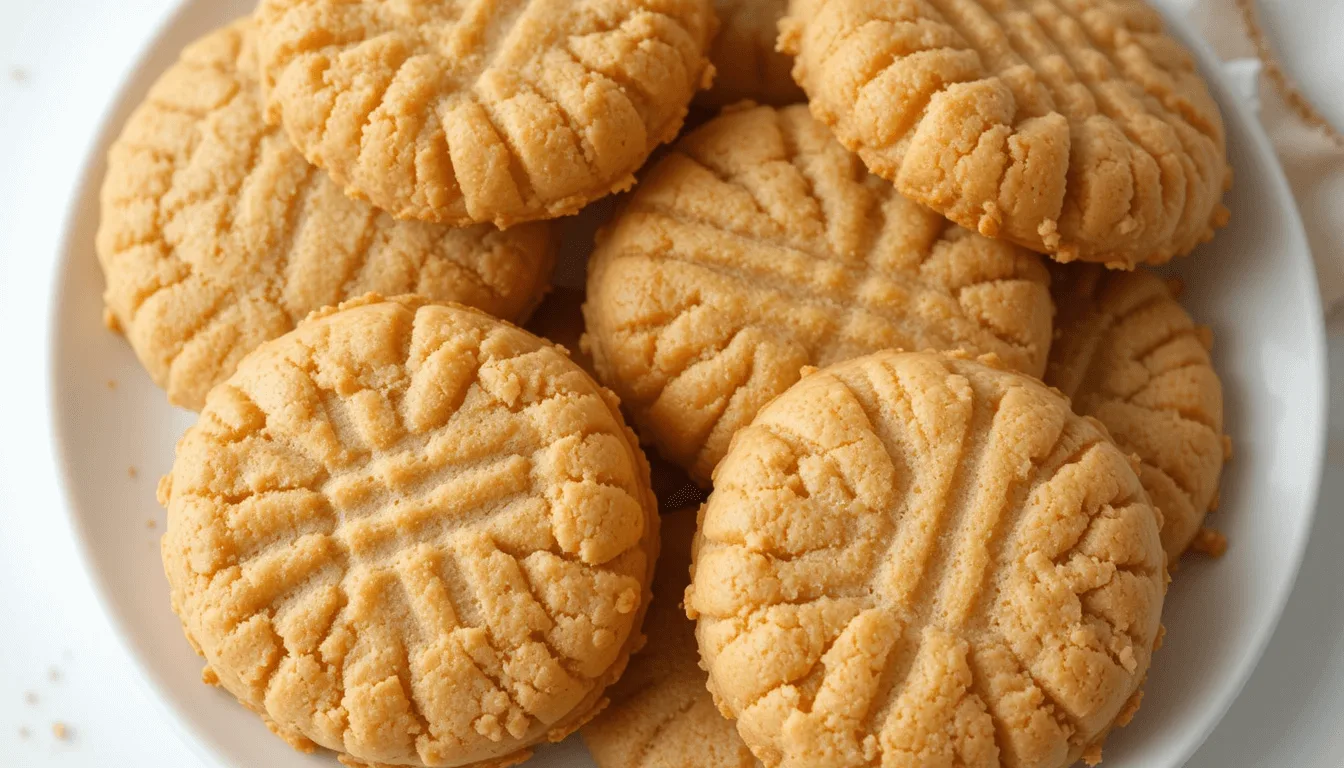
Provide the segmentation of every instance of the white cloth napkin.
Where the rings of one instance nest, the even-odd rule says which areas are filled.
[[[1215,51],[1227,61],[1227,71],[1233,81],[1253,105],[1258,104],[1261,122],[1276,150],[1299,207],[1316,265],[1322,301],[1328,315],[1344,305],[1344,214],[1344,151],[1316,129],[1308,126],[1289,108],[1268,78],[1263,75],[1252,44],[1233,0],[1174,0],[1170,5],[1186,5],[1189,19],[1203,34]]]

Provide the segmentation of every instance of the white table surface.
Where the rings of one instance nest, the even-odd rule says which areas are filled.
[[[172,0],[44,0],[30,3],[0,0],[0,332],[9,362],[0,367],[0,767],[120,766],[189,768],[199,764],[139,682],[94,597],[75,552],[65,512],[60,507],[42,403],[44,327],[49,311],[50,274],[69,191],[102,112],[143,43],[174,4]],[[1317,522],[1298,584],[1274,640],[1246,690],[1189,766],[1289,766],[1307,768],[1344,766],[1344,560],[1344,518],[1337,513],[1344,496],[1344,316],[1330,325],[1332,398],[1326,475]],[[145,530],[145,556],[155,557],[158,531]],[[56,722],[67,728],[64,740],[54,735]],[[1167,0],[1178,8],[1189,0]]]

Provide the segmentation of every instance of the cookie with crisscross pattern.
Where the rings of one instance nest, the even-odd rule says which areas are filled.
[[[455,0],[433,3],[332,0],[264,0],[257,9],[260,62],[270,112],[308,159],[329,172],[349,193],[366,198],[393,215],[459,225],[487,221],[502,225],[575,213],[590,201],[626,187],[654,147],[675,137],[693,94],[708,81],[706,50],[715,25],[709,0]]]
[[[1220,113],[1188,52],[1164,31],[1161,15],[1140,0],[794,0],[782,25],[781,48],[797,56],[793,75],[809,95],[812,112],[875,173],[891,181],[903,193],[967,227],[1049,253],[1061,261],[1084,260],[1125,268],[1141,263],[1157,264],[1188,252],[1228,219],[1220,197],[1231,181]]]
[[[549,286],[557,239],[551,225],[540,221],[501,232],[489,224],[460,228],[398,220],[368,204],[347,198],[325,173],[308,163],[279,129],[263,122],[251,22],[243,19],[191,43],[151,89],[109,150],[96,250],[107,283],[104,296],[109,324],[124,333],[147,371],[173,403],[198,411],[211,387],[228,376],[241,358],[258,344],[289,331],[311,311],[374,291],[392,294],[413,292],[438,300],[460,301],[514,322],[526,318]]]
[[[1022,248],[967,231],[899,195],[889,183],[873,175],[800,105],[777,110],[765,107],[731,109],[682,139],[647,175],[634,195],[600,237],[589,264],[585,339],[600,379],[618,393],[644,437],[704,485],[737,430],[749,423],[759,408],[798,379],[802,366],[825,365],[885,348],[956,350],[996,354],[1013,368],[1040,376],[1049,346],[1052,308],[1043,258]]]
[[[180,441],[171,474],[159,485],[169,522],[161,547],[174,608],[192,645],[207,659],[207,674],[299,748],[327,747],[354,764],[422,766],[505,765],[525,758],[532,743],[566,737],[595,713],[637,644],[657,542],[658,520],[646,462],[612,397],[555,346],[473,309],[410,298],[383,301],[375,295],[321,312],[247,356],[232,376],[212,390],[199,420]]]
[[[885,351],[823,369],[804,378],[765,408],[736,438],[715,475],[715,488],[702,513],[686,607],[698,619],[697,638],[712,693],[755,754],[768,766],[831,768],[881,765],[1063,768],[1097,748],[1111,726],[1130,717],[1157,639],[1167,573],[1156,514],[1130,462],[1093,420],[1071,413],[1067,400],[1035,379],[955,356]]]

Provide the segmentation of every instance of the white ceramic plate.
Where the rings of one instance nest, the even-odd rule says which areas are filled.
[[[1194,752],[1234,699],[1259,658],[1289,594],[1311,524],[1323,450],[1325,419],[1325,362],[1321,318],[1310,254],[1288,189],[1257,122],[1231,95],[1206,47],[1182,34],[1200,58],[1223,109],[1236,185],[1227,200],[1233,219],[1215,240],[1170,268],[1187,283],[1185,301],[1195,317],[1215,330],[1215,360],[1225,382],[1227,430],[1236,443],[1236,456],[1224,474],[1221,508],[1213,520],[1232,540],[1227,556],[1218,561],[1187,558],[1170,590],[1166,610],[1167,639],[1150,674],[1142,709],[1132,725],[1112,735],[1106,753],[1107,768],[1179,766]],[[169,407],[122,340],[105,329],[100,321],[102,280],[93,251],[104,151],[133,107],[186,43],[250,9],[250,0],[188,0],[157,34],[108,115],[71,204],[52,317],[50,403],[67,504],[96,588],[144,678],[186,739],[211,766],[334,767],[331,755],[303,756],[291,750],[227,695],[199,683],[201,662],[189,648],[169,607],[166,585],[149,519],[162,528],[163,513],[154,500],[154,480],[170,468],[175,441],[192,420],[192,414]],[[532,765],[576,767],[593,765],[576,738],[542,751]]]

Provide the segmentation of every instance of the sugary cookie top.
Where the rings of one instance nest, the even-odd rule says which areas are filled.
[[[709,0],[450,0],[432,3],[370,0],[263,0],[257,10],[260,59],[271,117],[279,119],[300,151],[349,190],[398,216],[454,224],[491,221],[499,225],[571,214],[592,200],[633,184],[635,172],[655,146],[676,136],[690,99],[708,75],[705,53],[715,24]]]
[[[1156,638],[1166,579],[1158,518],[1130,464],[1094,421],[1071,414],[1066,399],[1034,379],[948,355],[886,351],[833,366],[807,376],[768,406],[737,437],[715,475],[715,489],[704,509],[687,600],[716,701],[735,718],[744,740],[767,766],[965,765],[1064,768],[1103,737],[1143,682]]]
[[[623,677],[608,690],[609,706],[582,730],[583,739],[599,768],[750,768],[758,764],[737,733],[733,723],[718,711],[706,687],[706,673],[700,667],[693,623],[687,619],[681,605],[689,577],[691,544],[696,528],[697,507],[666,513],[661,520],[661,548],[653,583],[653,599],[642,630],[649,639],[647,645],[633,657]]]
[[[316,315],[248,356],[229,379],[212,391],[198,423],[181,439],[171,475],[159,487],[169,520],[162,550],[175,610],[214,678],[291,741],[320,745],[371,764],[453,766],[522,758],[527,746],[545,737],[562,738],[591,716],[636,642],[657,541],[657,519],[645,461],[609,394],[556,348],[533,336],[466,307],[372,298]]]
[[[145,367],[174,404],[199,410],[210,388],[230,374],[241,358],[260,343],[285,333],[312,310],[373,291],[395,294],[408,292],[470,304],[507,319],[523,320],[546,290],[554,260],[555,239],[549,224],[533,224],[501,232],[488,225],[462,229],[396,220],[366,203],[348,200],[326,174],[307,163],[278,129],[264,125],[250,22],[242,20],[208,35],[184,49],[179,60],[159,78],[109,151],[96,248],[107,283],[104,295],[110,322],[125,333]]]
[[[1139,263],[1162,263],[1206,240],[1228,217],[1220,198],[1231,180],[1220,113],[1188,52],[1164,31],[1161,16],[1141,0],[919,0],[895,4],[855,0],[794,0],[782,27],[781,47],[797,57],[793,74],[810,97],[811,110],[877,174],[894,182],[901,192],[967,227],[1055,255],[1060,261],[1085,260],[1129,268]]]
[[[1011,366],[1037,376],[1043,372],[1049,344],[1052,311],[1047,272],[1038,254],[969,232],[897,194],[891,184],[867,173],[858,159],[839,145],[802,105],[777,110],[765,107],[730,110],[680,141],[652,170],[599,241],[589,264],[586,338],[601,380],[617,392],[646,438],[703,484],[723,455],[733,434],[749,422],[759,408],[798,379],[801,366],[821,366],[885,348],[963,350],[978,354],[993,352]]]
[[[1163,518],[1162,541],[1169,560],[1176,560],[1196,536],[1207,512],[1216,504],[1218,484],[1228,444],[1223,432],[1223,388],[1210,360],[1211,332],[1195,324],[1162,279],[1148,272],[1117,273],[1083,264],[1052,269],[1059,316],[1045,380],[1071,398],[1074,410],[1102,421],[1121,450],[1140,456],[1140,479]]]
[[[714,9],[720,23],[710,49],[709,57],[715,71],[712,87],[696,97],[696,104],[712,107],[721,107],[746,99],[765,104],[784,105],[803,102],[806,97],[791,76],[792,58],[776,50],[777,24],[788,8],[788,0],[714,0]]]

